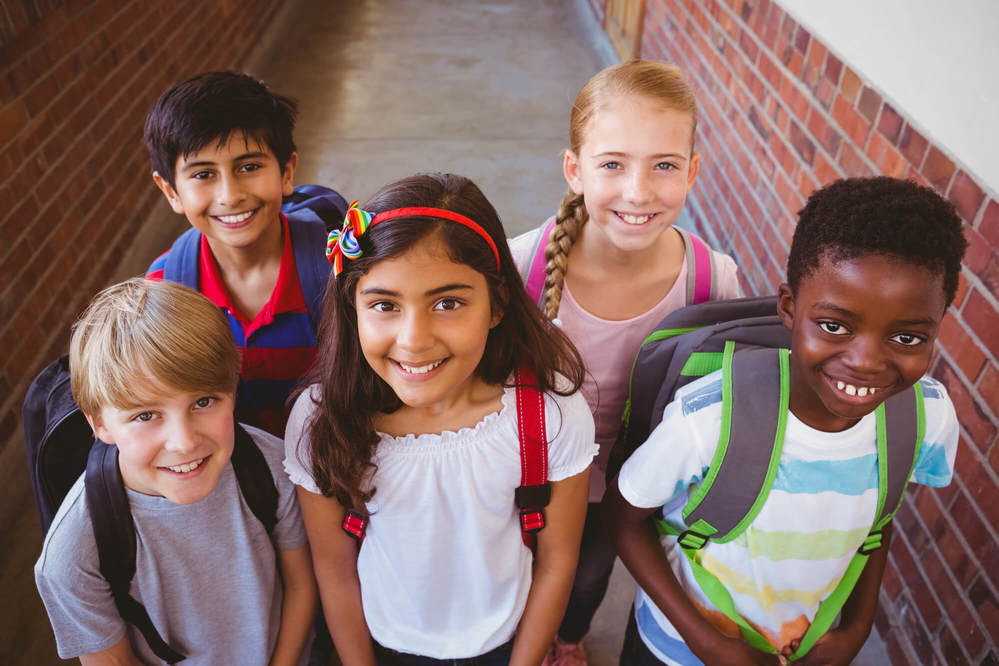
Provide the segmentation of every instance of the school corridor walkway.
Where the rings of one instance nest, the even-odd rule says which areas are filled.
[[[561,151],[567,144],[569,107],[577,91],[593,73],[617,60],[607,38],[584,0],[375,0],[330,3],[326,0],[297,0],[280,9],[270,30],[252,49],[243,68],[268,82],[275,90],[299,99],[300,115],[296,133],[300,160],[295,182],[331,185],[349,200],[364,200],[384,183],[421,171],[450,171],[471,177],[498,209],[510,237],[534,227],[554,212],[566,188],[561,172]],[[4,636],[22,647],[4,646],[16,665],[59,664],[47,619],[34,590],[30,569],[41,547],[33,538],[6,544],[23,552],[5,557],[7,600],[3,613]],[[617,664],[626,615],[634,594],[634,582],[619,563],[607,598],[586,641],[592,666]],[[187,224],[160,202],[152,215],[161,219],[156,232],[138,237],[116,271],[118,279],[139,273]],[[876,637],[856,664],[888,663]]]

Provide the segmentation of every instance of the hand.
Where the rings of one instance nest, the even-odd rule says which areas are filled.
[[[864,641],[857,636],[841,629],[832,629],[818,639],[806,655],[800,659],[791,663],[802,666],[849,666],[862,647]],[[796,638],[781,652],[788,657],[798,648],[799,642]]]
[[[782,655],[767,653],[753,647],[741,639],[722,637],[713,647],[710,654],[703,657],[699,656],[707,664],[726,664],[726,666],[782,666],[787,663],[786,658]]]

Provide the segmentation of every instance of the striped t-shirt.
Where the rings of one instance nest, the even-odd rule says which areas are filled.
[[[731,594],[737,610],[779,650],[804,634],[821,603],[834,589],[872,526],[877,502],[876,418],[872,412],[846,431],[830,433],[814,430],[789,413],[782,455],[772,489],[753,523],[731,543],[710,543],[696,554],[701,565],[717,576]],[[683,529],[681,513],[689,489],[700,484],[708,470],[717,445],[721,422],[721,375],[719,371],[681,388],[664,413],[662,422],[622,468],[619,478],[620,494],[635,507],[649,508],[663,506],[667,521]],[[921,379],[926,409],[926,434],[912,478],[917,483],[941,488],[950,483],[958,438],[957,417],[943,385],[928,376]],[[702,664],[642,589],[637,590],[635,613],[640,636],[649,648],[663,663],[683,665]],[[735,638],[741,634],[735,624],[716,609],[699,588],[674,536],[661,539],[673,571],[695,605],[722,632]]]

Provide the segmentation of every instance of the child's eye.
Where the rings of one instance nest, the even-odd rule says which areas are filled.
[[[191,174],[190,177],[197,180],[202,180],[210,178],[213,175],[211,171],[198,171]]]
[[[435,304],[434,309],[441,311],[452,311],[460,307],[463,303],[459,300],[454,298],[443,298]]]
[[[677,169],[678,167],[672,163],[666,162],[661,162],[656,165],[655,169],[659,170],[668,171]]]
[[[215,403],[218,399],[213,396],[206,396],[199,398],[195,403],[196,408],[205,408],[210,406]]]
[[[135,415],[132,420],[143,422],[148,422],[154,418],[154,414],[150,411],[146,411]]]
[[[826,321],[818,322],[818,326],[825,332],[834,335],[844,335],[848,333],[847,329],[842,325],[836,322]]]
[[[910,333],[901,333],[892,337],[891,340],[904,346],[915,346],[925,342],[925,339],[917,335]]]
[[[617,170],[621,168],[621,164],[616,161],[610,161],[600,165],[602,169]]]
[[[245,172],[252,172],[263,168],[263,165],[256,163],[247,163],[240,165],[239,170]]]
[[[370,308],[378,312],[391,312],[396,309],[394,304],[390,302],[386,301],[378,301],[370,305]]]

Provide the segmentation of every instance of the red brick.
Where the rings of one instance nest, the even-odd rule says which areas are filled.
[[[866,86],[861,91],[857,106],[859,111],[870,123],[874,123],[877,117],[881,106],[882,100],[881,96],[870,87]]]
[[[870,127],[870,123],[852,107],[844,96],[840,95],[835,98],[832,109],[832,116],[843,130],[847,137],[853,141],[857,146],[865,146]]]
[[[848,177],[865,176],[871,176],[875,175],[874,171],[864,159],[849,144],[845,143],[841,146],[838,159],[838,163]]]
[[[969,222],[974,222],[978,212],[986,196],[978,185],[964,170],[957,172],[951,184],[948,197],[955,205],[962,218]]]
[[[858,75],[850,68],[846,67],[844,71],[840,87],[843,96],[849,104],[853,104],[856,100],[858,94],[862,86],[862,82]]]
[[[999,336],[995,334],[999,329],[999,314],[988,302],[977,289],[972,289],[967,301],[962,310],[962,316],[994,356],[999,356]]]
[[[809,115],[807,125],[808,130],[818,143],[831,155],[835,155],[839,148],[842,138],[840,134],[827,122],[823,114],[813,108]]]
[[[874,132],[871,137],[867,152],[868,156],[880,170],[883,175],[894,177],[900,177],[905,173],[907,166],[903,157],[888,141],[881,133]]]
[[[815,152],[815,145],[806,133],[797,122],[791,121],[787,138],[803,161],[809,166],[814,162]]]
[[[960,476],[967,491],[984,516],[987,523],[994,525],[999,525],[999,487],[993,478],[988,465],[974,447],[966,446],[958,450],[955,466],[955,470],[960,472]]]
[[[819,181],[820,185],[826,185],[842,177],[842,175],[836,167],[826,160],[821,152],[816,154],[815,170],[815,174]]]
[[[984,373],[978,386],[979,393],[993,412],[993,414],[999,414],[999,372],[994,364],[989,364],[986,368]],[[997,454],[996,462],[999,463],[999,447],[993,447],[995,455]],[[999,474],[999,464],[992,467],[996,473]]]
[[[985,271],[994,252],[992,247],[984,237],[980,234],[969,224],[964,224],[963,227],[964,236],[968,242],[968,247],[965,254],[963,262],[974,274],[979,275]]]
[[[830,81],[834,86],[838,84],[843,68],[842,61],[831,52],[827,52],[826,61],[823,77],[826,80]]]
[[[807,97],[801,92],[793,79],[786,76],[782,78],[780,88],[778,92],[780,96],[787,105],[791,113],[798,119],[803,122],[806,118],[810,107],[810,103]]]
[[[902,117],[895,111],[893,107],[886,102],[883,106],[878,124],[878,129],[892,144],[896,144],[904,121]]]
[[[957,366],[972,383],[974,383],[985,364],[986,358],[985,354],[971,339],[956,318],[945,316],[941,324],[938,340],[941,345],[951,356]]]
[[[968,597],[979,618],[989,634],[993,643],[999,644],[999,602],[985,581],[984,577],[978,577],[968,591]]]
[[[943,194],[947,192],[948,186],[955,170],[955,164],[935,146],[931,146],[921,169],[921,173],[933,187]]]
[[[797,190],[788,180],[783,174],[779,174],[775,184],[775,189],[778,196],[783,204],[786,211],[795,216],[803,206],[804,202]]]
[[[943,364],[936,374],[938,379],[944,383],[962,425],[968,433],[972,441],[983,452],[991,442],[996,433],[996,426],[977,403],[968,386],[960,380],[949,365]]]
[[[950,625],[945,624],[940,630],[937,642],[944,659],[947,666],[969,666],[970,662],[959,639],[955,635],[951,629]]]
[[[911,125],[907,123],[902,130],[899,139],[898,146],[902,153],[910,163],[917,168],[922,164],[928,145],[928,141],[917,131],[913,129]]]

